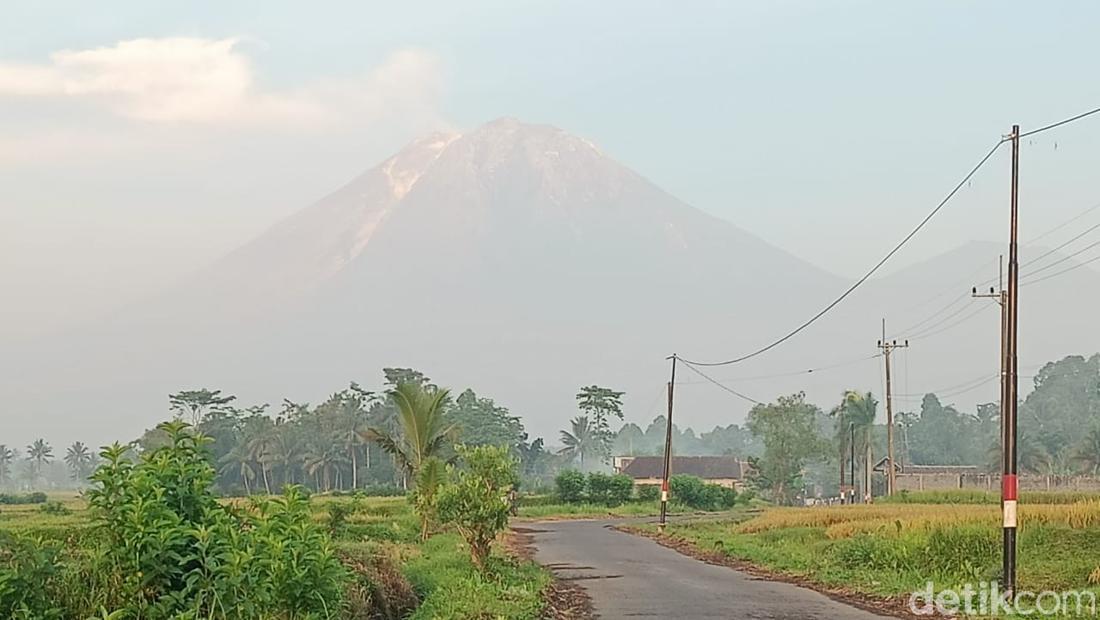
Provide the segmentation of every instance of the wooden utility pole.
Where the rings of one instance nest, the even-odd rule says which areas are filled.
[[[885,393],[887,417],[888,452],[887,461],[888,470],[887,479],[887,495],[891,495],[895,492],[896,484],[896,477],[894,451],[894,427],[892,403],[891,366],[891,355],[894,349],[909,347],[907,340],[901,345],[896,339],[889,343],[886,339],[885,317],[882,321],[882,338],[878,343],[878,347],[883,351],[885,362],[886,394]]]
[[[669,483],[672,449],[671,445],[672,439],[674,392],[677,357],[674,353],[671,357],[671,374],[667,390],[667,406],[666,437],[661,490],[660,515],[658,529],[661,533],[665,532],[668,498],[669,500]]]
[[[1016,580],[1017,488],[1017,415],[1018,375],[1017,334],[1018,322],[1018,195],[1019,173],[1019,126],[1015,124],[1009,137],[1012,143],[1011,186],[1010,193],[1010,234],[1007,295],[1006,300],[1007,315],[1006,338],[1007,386],[1005,390],[1004,443],[1003,453],[1004,461],[1002,482],[1003,542],[1003,577],[1005,594],[1010,597],[1014,596]]]

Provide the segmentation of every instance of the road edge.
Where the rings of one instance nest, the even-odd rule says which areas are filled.
[[[542,566],[550,575],[551,581],[542,594],[545,606],[541,617],[545,620],[593,620],[597,618],[591,598],[586,590],[575,582],[563,580],[550,568]],[[505,547],[510,554],[523,560],[538,563],[534,558],[535,548],[532,534],[538,530],[512,524],[505,538]]]
[[[777,571],[715,551],[705,549],[688,540],[675,536],[649,531],[627,524],[611,526],[617,531],[649,539],[662,546],[673,550],[681,554],[712,565],[725,567],[758,578],[790,584],[820,593],[835,601],[873,613],[898,618],[912,618],[917,617],[909,611],[907,601],[899,598],[877,597],[853,591],[829,587],[805,578]]]

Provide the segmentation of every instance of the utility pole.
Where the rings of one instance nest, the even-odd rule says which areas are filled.
[[[854,423],[850,422],[849,424],[850,440],[850,479],[851,485],[850,496],[850,503],[855,504],[855,492],[856,488],[855,475],[855,465],[856,461],[855,452],[855,442]]]
[[[889,343],[886,339],[885,317],[882,321],[882,338],[878,343],[878,347],[883,351],[885,362],[887,424],[888,446],[888,458],[887,495],[891,495],[895,492],[896,484],[896,478],[894,452],[894,427],[892,403],[891,364],[891,355],[894,350],[900,348],[907,348],[909,345],[907,340],[901,345],[896,339]]]
[[[1002,472],[1004,467],[1003,448],[1005,444],[1005,430],[1006,408],[1007,367],[1008,365],[1006,356],[1007,344],[1007,292],[1004,286],[1004,258],[1002,254],[1001,258],[997,289],[991,287],[988,293],[978,293],[976,287],[972,288],[972,298],[990,298],[1000,305],[1000,398],[1000,428],[1002,451]]]
[[[668,358],[671,362],[671,376],[667,388],[667,404],[666,439],[664,453],[663,473],[661,487],[660,517],[658,527],[659,532],[663,533],[666,527],[667,505],[669,497],[669,482],[671,463],[671,449],[673,422],[674,389],[675,381],[677,356],[674,354]]]
[[[1008,286],[1006,300],[1007,315],[1006,338],[1007,386],[1005,390],[1004,443],[1003,453],[1004,461],[1002,484],[1003,518],[1003,577],[1006,596],[1011,597],[1015,595],[1016,575],[1017,492],[1017,451],[1018,335],[1018,205],[1019,158],[1019,126],[1015,124],[1009,137],[1012,143],[1011,188],[1010,193],[1010,232],[1008,278]]]

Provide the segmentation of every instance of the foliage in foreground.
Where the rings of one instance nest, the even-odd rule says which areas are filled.
[[[543,608],[542,592],[549,583],[549,574],[535,563],[494,555],[486,558],[483,571],[472,570],[471,558],[460,551],[459,537],[453,534],[436,535],[421,546],[419,554],[409,560],[406,571],[416,590],[422,597],[422,604],[412,616],[412,620],[506,618],[519,620],[539,618]]]
[[[4,545],[0,557],[0,614],[14,618],[85,618],[101,610],[115,618],[168,619],[307,619],[336,617],[342,610],[347,573],[336,558],[327,536],[313,520],[307,498],[292,486],[282,497],[252,501],[245,509],[219,504],[211,491],[215,473],[203,451],[204,439],[179,422],[160,426],[170,439],[169,445],[145,454],[136,464],[127,458],[127,450],[119,444],[102,452],[106,463],[92,476],[97,486],[89,495],[97,535],[88,537],[89,548],[69,551],[62,562],[60,545],[55,542],[20,540]],[[23,579],[36,579],[34,588],[20,587]]]
[[[507,448],[490,446],[467,447],[459,446],[457,450],[465,466],[460,469],[452,467],[449,474],[453,481],[438,490],[438,510],[441,519],[456,528],[469,547],[472,562],[479,570],[485,570],[493,540],[507,528],[511,507],[508,495],[518,481],[517,464]]]

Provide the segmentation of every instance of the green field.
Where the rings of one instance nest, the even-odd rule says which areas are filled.
[[[349,608],[332,618],[538,618],[543,608],[542,591],[550,581],[549,572],[530,562],[513,558],[497,549],[484,575],[475,570],[460,536],[448,531],[438,532],[426,542],[419,542],[419,523],[404,497],[337,497],[312,497],[310,505],[314,521],[331,535],[336,553],[353,578]],[[80,555],[84,538],[98,535],[86,502],[73,494],[51,496],[51,512],[45,512],[41,504],[0,506],[0,594],[3,590],[4,558],[3,535],[8,534],[62,548],[62,559]],[[228,503],[243,503],[247,500],[224,500]],[[81,588],[75,578],[70,587]],[[55,575],[56,579],[67,579],[66,575]]]
[[[931,580],[940,588],[953,588],[1001,579],[1001,532],[999,506],[969,495],[970,503],[887,503],[872,505],[767,509],[757,515],[669,524],[667,536],[692,545],[699,552],[716,552],[727,557],[816,584],[830,590],[904,599]],[[1018,586],[1020,590],[1079,590],[1100,593],[1100,498],[1071,502],[1068,495],[1032,496],[1033,504],[1020,503]],[[946,501],[952,497],[948,494],[927,499]],[[636,528],[651,533],[654,526],[644,525]],[[1045,499],[1051,503],[1033,503]]]

